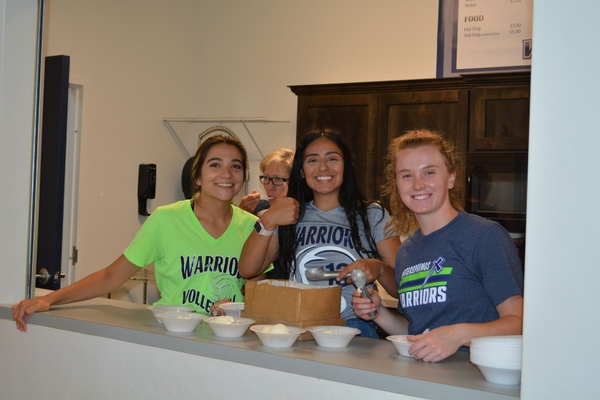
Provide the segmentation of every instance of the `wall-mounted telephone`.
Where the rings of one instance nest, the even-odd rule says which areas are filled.
[[[155,199],[156,183],[156,164],[139,164],[138,185],[138,215],[147,216],[151,215],[147,212],[147,199]]]

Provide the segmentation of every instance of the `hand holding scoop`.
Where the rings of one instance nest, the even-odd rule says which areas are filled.
[[[351,278],[354,284],[361,293],[362,298],[367,298],[372,301],[370,295],[366,286],[367,282],[366,276],[362,270],[357,268],[351,272]],[[377,315],[377,311],[374,311],[368,314],[370,317],[374,317]]]

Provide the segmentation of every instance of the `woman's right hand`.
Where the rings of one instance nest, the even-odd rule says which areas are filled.
[[[243,197],[238,206],[241,209],[250,213],[253,213],[259,203],[261,194],[254,189],[253,189],[252,193],[249,194]]]
[[[27,328],[25,317],[31,316],[35,312],[48,311],[52,305],[68,304],[105,295],[115,290],[128,280],[132,276],[141,269],[133,264],[122,254],[120,257],[107,267],[87,276],[79,281],[44,296],[22,301],[12,307],[13,317],[19,330],[25,332]]]
[[[292,198],[283,196],[279,196],[273,200],[270,207],[260,218],[266,230],[275,230],[278,226],[282,226],[294,224],[297,222],[299,215],[299,205],[298,201]]]
[[[27,329],[27,324],[25,320],[25,316],[29,317],[35,312],[46,311],[50,309],[51,303],[46,299],[46,295],[42,297],[38,297],[31,299],[24,300],[17,304],[12,307],[12,314],[17,326],[17,329],[25,333]]]
[[[232,301],[228,298],[224,298],[216,302],[210,307],[212,316],[222,316],[226,315],[225,311],[219,306],[222,304],[229,303]]]
[[[381,298],[377,292],[371,289],[366,288],[369,292],[371,299],[366,298],[362,297],[362,294],[357,290],[353,291],[352,303],[353,309],[356,315],[360,318],[366,320],[371,320],[376,318],[379,314],[379,309],[381,306]],[[376,312],[374,317],[369,316],[370,312],[371,313],[375,311]]]

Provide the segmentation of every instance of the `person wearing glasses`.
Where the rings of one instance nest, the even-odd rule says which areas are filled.
[[[398,237],[384,227],[390,218],[389,213],[377,202],[368,201],[361,192],[355,171],[352,152],[343,137],[333,129],[310,130],[297,146],[290,177],[288,197],[278,196],[258,221],[259,228],[251,234],[244,246],[238,267],[241,276],[255,276],[265,270],[272,261],[277,260],[285,277],[294,281],[319,286],[342,285],[342,292],[340,316],[346,320],[346,325],[360,329],[363,337],[378,338],[376,323],[357,317],[352,308],[351,300],[354,287],[347,275],[356,268],[363,270],[369,282],[378,281],[388,293],[397,293],[393,265],[400,242]],[[338,273],[337,278],[327,281],[310,281],[306,278],[305,271],[320,268]]]
[[[265,190],[266,196],[263,196],[254,189],[251,194],[244,196],[239,205],[240,208],[244,210],[260,217],[270,206],[277,197],[282,196],[287,196],[289,179],[291,174],[294,151],[288,148],[278,148],[266,155],[260,164],[261,176],[260,174],[259,179]],[[283,274],[278,262],[276,260],[273,264],[273,268],[266,273],[266,279],[288,279]]]
[[[268,209],[275,198],[279,196],[286,196],[288,189],[288,183],[292,167],[292,163],[294,155],[294,151],[287,148],[278,148],[266,155],[260,164],[261,175],[259,176],[259,180],[265,189],[266,197],[254,189],[251,194],[244,196],[239,204],[239,208],[256,215],[260,217],[263,212]]]

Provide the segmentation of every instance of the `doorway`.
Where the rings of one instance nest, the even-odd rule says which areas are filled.
[[[65,274],[65,279],[61,279],[61,288],[75,282],[75,270],[78,259],[77,238],[77,220],[78,204],[81,131],[83,93],[83,85],[70,84],[69,86],[66,151],[65,170],[65,183],[63,223],[62,252],[61,262],[62,270]]]
[[[68,83],[66,93],[66,105],[60,113],[65,113],[64,124],[66,133],[57,135],[48,130],[49,136],[42,141],[42,147],[46,146],[51,149],[49,158],[53,159],[58,152],[57,163],[65,166],[56,168],[52,163],[42,163],[41,174],[41,186],[63,189],[48,198],[46,196],[40,206],[47,207],[40,214],[40,220],[38,232],[38,267],[36,273],[36,288],[55,290],[67,286],[75,281],[75,269],[78,258],[77,241],[77,225],[81,136],[82,107],[83,99],[83,86]],[[48,225],[58,235],[48,236]],[[48,190],[41,190],[43,194],[52,193]],[[40,261],[40,252],[43,257]]]

